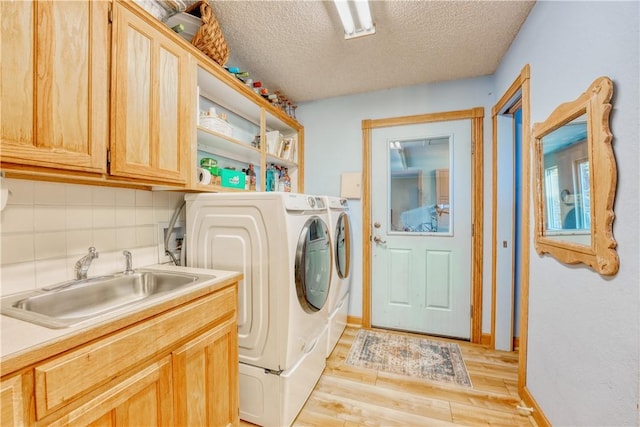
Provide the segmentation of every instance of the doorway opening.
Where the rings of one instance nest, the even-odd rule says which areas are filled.
[[[518,385],[520,394],[524,391],[526,384],[526,372],[529,286],[529,266],[531,231],[530,209],[531,187],[530,90],[530,65],[525,65],[518,76],[493,108],[492,113],[493,135],[493,186],[492,209],[492,306],[491,344],[493,348],[503,350],[512,350],[515,344],[519,351],[519,362]]]
[[[494,151],[493,190],[493,217],[494,221],[492,253],[493,257],[492,270],[492,321],[491,344],[494,349],[511,351],[518,345],[519,335],[519,296],[521,292],[520,272],[521,268],[522,182],[522,95],[519,89],[502,109],[496,110],[494,117],[494,131],[497,135]]]

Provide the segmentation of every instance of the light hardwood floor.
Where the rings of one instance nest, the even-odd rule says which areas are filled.
[[[476,426],[481,425],[504,426],[535,426],[533,419],[515,408],[521,403],[517,393],[517,372],[518,354],[490,350],[483,346],[456,341],[460,346],[473,386],[465,387],[347,366],[344,362],[358,329],[349,325],[327,362],[327,366],[321,378],[294,423],[298,426],[354,426],[358,425],[377,426],[399,425],[404,426]]]

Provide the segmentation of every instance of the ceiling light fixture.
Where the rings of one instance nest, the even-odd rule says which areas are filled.
[[[375,34],[375,26],[373,23],[369,7],[368,0],[334,0],[334,2],[344,28],[345,39],[350,39]],[[352,10],[352,4],[354,5],[358,19],[359,27],[356,27],[353,17]]]

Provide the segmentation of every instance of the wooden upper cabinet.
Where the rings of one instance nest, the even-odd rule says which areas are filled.
[[[162,33],[147,19],[143,19],[121,3],[115,2],[114,7],[113,25],[112,122],[112,134],[110,164],[110,175],[182,184],[186,184],[191,145],[191,133],[193,128],[194,92],[196,87],[194,66],[191,57],[187,51]]]
[[[108,121],[109,42],[108,1],[76,1],[72,2],[39,0],[35,1],[0,1],[1,30],[0,35],[1,69],[0,90],[0,112],[1,158],[3,163],[100,173],[106,172],[106,150],[109,136]]]

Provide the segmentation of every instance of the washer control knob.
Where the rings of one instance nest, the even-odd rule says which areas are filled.
[[[314,208],[316,203],[314,198],[312,197],[308,197],[308,202],[310,207]]]

